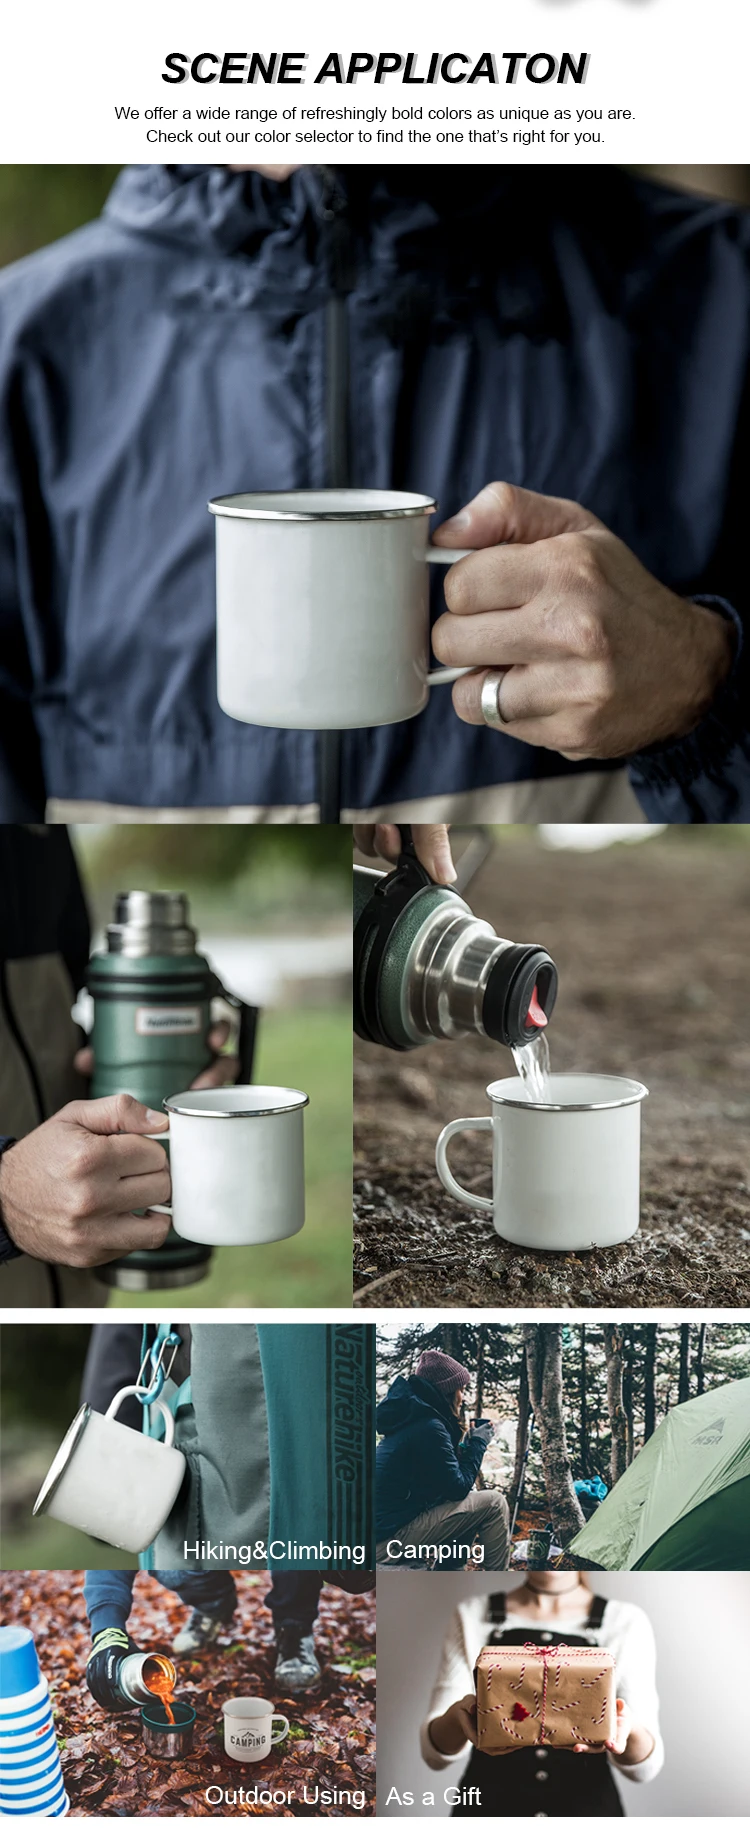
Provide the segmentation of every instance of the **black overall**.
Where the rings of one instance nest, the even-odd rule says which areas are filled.
[[[584,1816],[599,1817],[620,1816],[624,1813],[606,1754],[581,1754],[540,1745],[497,1757],[488,1756],[474,1748],[460,1787],[479,1787],[480,1805],[457,1805],[452,1813],[463,1817]],[[597,1638],[606,1606],[606,1599],[595,1597],[582,1635],[567,1637],[536,1626],[514,1626],[492,1632],[487,1643],[519,1647],[528,1641],[538,1645],[552,1642],[574,1647],[599,1647]],[[494,1594],[489,1601],[489,1618],[502,1624],[505,1617],[506,1594]]]

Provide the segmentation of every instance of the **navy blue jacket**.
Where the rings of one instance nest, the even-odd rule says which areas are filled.
[[[434,493],[444,518],[495,477],[581,501],[626,541],[658,578],[681,594],[721,597],[745,619],[749,216],[733,206],[687,197],[610,169],[303,168],[283,185],[222,169],[154,166],[124,171],[100,219],[0,275],[0,820],[39,819],[46,795],[152,806],[304,803],[315,799],[315,736],[243,726],[219,711],[215,692],[213,522],[205,507],[210,496],[256,489],[348,483]],[[445,686],[414,721],[346,736],[343,798],[350,807],[589,770],[456,718]],[[679,820],[750,818],[750,760],[744,690],[745,656],[708,718],[688,741],[633,763],[633,784],[649,817]],[[344,421],[331,428],[331,293],[345,303],[334,367],[347,385]]]
[[[376,1451],[376,1500],[375,1519],[376,1541],[387,1540],[423,1512],[445,1502],[461,1502],[471,1489],[481,1467],[487,1441],[473,1432],[462,1438],[459,1424],[445,1398],[435,1388],[417,1377],[397,1377],[376,1412],[376,1429],[381,1436]]]

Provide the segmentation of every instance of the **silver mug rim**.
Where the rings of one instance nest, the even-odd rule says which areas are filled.
[[[634,1091],[617,1099],[583,1102],[562,1103],[500,1096],[495,1089],[504,1083],[494,1082],[487,1087],[486,1093],[494,1105],[504,1106],[525,1111],[564,1113],[605,1111],[619,1109],[640,1103],[649,1096],[649,1089],[642,1083],[634,1081],[628,1077],[611,1075],[597,1075],[582,1073],[570,1075],[570,1078],[604,1081],[620,1084],[626,1082]]]
[[[237,501],[248,496],[258,499],[270,499],[295,495],[301,498],[308,492],[312,496],[321,496],[318,490],[306,488],[273,491],[235,494],[217,497],[208,502],[207,510],[214,516],[224,516],[257,521],[292,522],[364,522],[425,516],[438,509],[435,498],[417,494],[409,495],[415,502],[410,505],[374,510],[350,510],[328,511],[294,510],[266,507],[241,507]],[[384,495],[391,489],[382,489]]]
[[[228,1111],[213,1110],[209,1107],[175,1105],[170,1097],[162,1101],[164,1111],[181,1116],[195,1117],[212,1121],[258,1118],[286,1114],[301,1110],[310,1104],[310,1096],[301,1089],[288,1089],[279,1087],[279,1091],[296,1094],[298,1097],[285,1103],[272,1106]]]
[[[79,1408],[74,1418],[63,1437],[49,1468],[31,1513],[35,1516],[44,1511],[53,1497],[62,1479],[81,1440],[93,1410],[85,1401]]]

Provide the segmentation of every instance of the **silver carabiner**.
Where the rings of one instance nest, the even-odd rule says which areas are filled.
[[[142,1404],[149,1405],[158,1399],[166,1382],[169,1378],[182,1339],[172,1332],[159,1344],[157,1351],[152,1345],[146,1350],[135,1385],[135,1391]],[[166,1348],[171,1350],[168,1364],[164,1367],[163,1352]],[[150,1380],[143,1380],[150,1362]]]

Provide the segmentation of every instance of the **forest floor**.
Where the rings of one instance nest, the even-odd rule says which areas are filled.
[[[113,1716],[102,1710],[87,1691],[84,1668],[91,1645],[80,1572],[21,1572],[0,1574],[0,1620],[31,1628],[52,1700],[64,1779],[74,1816],[338,1816],[375,1813],[374,1692],[375,1596],[353,1597],[336,1588],[324,1587],[315,1633],[316,1649],[324,1674],[317,1690],[294,1700],[280,1696],[273,1683],[273,1625],[263,1601],[271,1583],[269,1574],[234,1573],[239,1605],[226,1636],[196,1659],[177,1658],[177,1697],[196,1708],[195,1745],[190,1755],[178,1761],[162,1761],[144,1750],[138,1713]],[[290,1734],[255,1768],[229,1760],[223,1751],[221,1709],[223,1701],[244,1694],[271,1699],[290,1724]],[[170,1653],[171,1643],[187,1614],[179,1598],[145,1573],[139,1573],[128,1630],[137,1644]],[[231,1792],[277,1791],[279,1802],[209,1804],[204,1795],[209,1785]],[[347,1796],[347,1802],[316,1802],[316,1792]]]
[[[517,837],[493,849],[466,893],[474,910],[507,938],[542,942],[557,962],[561,986],[549,1033],[553,1070],[622,1074],[644,1081],[651,1095],[644,1105],[640,1230],[631,1241],[610,1249],[577,1254],[541,1254],[511,1246],[496,1235],[489,1218],[449,1199],[435,1173],[434,1146],[441,1127],[453,1117],[485,1114],[487,1084],[515,1072],[509,1051],[482,1038],[432,1044],[402,1056],[357,1040],[355,1052],[355,1301],[366,1307],[590,1307],[747,1308],[750,1300],[750,853],[693,832],[590,854],[544,850],[532,836]],[[489,1194],[488,1139],[474,1135],[455,1139],[450,1155],[458,1181]]]

